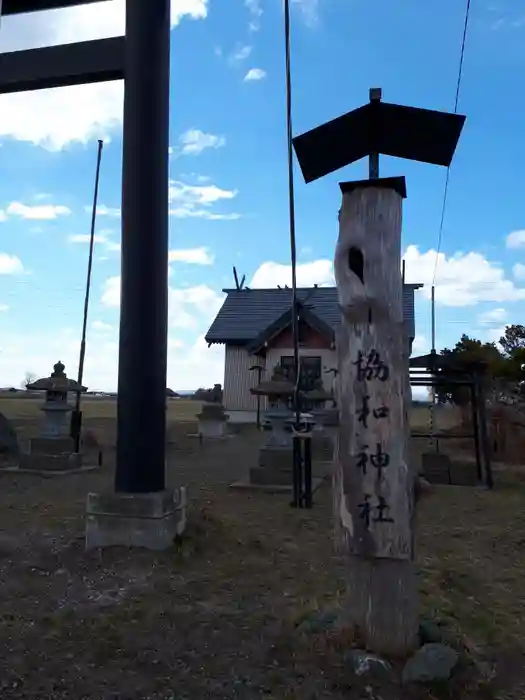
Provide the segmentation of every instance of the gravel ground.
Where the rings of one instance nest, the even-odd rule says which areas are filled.
[[[1,474],[2,507],[0,517],[0,698],[15,698],[122,699],[293,698],[299,700],[357,698],[392,700],[411,698],[523,698],[513,694],[523,680],[518,660],[523,651],[518,622],[523,599],[523,546],[511,574],[508,558],[524,536],[525,479],[500,494],[476,493],[469,489],[440,488],[423,506],[420,531],[423,611],[442,618],[454,633],[469,640],[468,653],[486,663],[484,674],[469,668],[447,689],[400,691],[396,668],[388,679],[357,679],[345,659],[343,640],[331,634],[298,633],[298,624],[315,611],[332,608],[343,591],[341,562],[332,554],[330,484],[317,491],[313,511],[291,510],[286,496],[229,491],[228,484],[246,474],[261,437],[251,434],[199,446],[191,425],[171,426],[168,480],[174,485],[187,484],[190,498],[189,527],[185,538],[170,551],[160,554],[116,549],[86,554],[83,547],[85,493],[111,488],[113,455],[109,449],[102,471],[57,478]],[[464,625],[455,602],[471,597],[468,614],[507,596],[513,602],[502,612],[500,603],[494,628],[468,618]],[[481,559],[494,556],[493,538],[499,536],[493,572],[474,568],[474,551]],[[506,667],[507,688],[492,671],[495,661]],[[500,522],[492,511],[496,500],[509,522]],[[477,518],[479,529],[475,537],[471,518]]]

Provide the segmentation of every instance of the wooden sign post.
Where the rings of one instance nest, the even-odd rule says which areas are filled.
[[[340,328],[336,337],[338,368],[336,379],[340,426],[335,455],[333,497],[337,548],[347,556],[347,599],[345,611],[347,625],[357,631],[368,650],[398,656],[409,654],[417,645],[417,602],[413,544],[415,470],[409,467],[407,458],[410,394],[408,375],[409,350],[404,330],[401,260],[402,199],[407,195],[404,177],[379,178],[379,153],[449,166],[465,117],[381,103],[381,90],[372,89],[369,104],[295,139],[294,146],[307,183],[363,157],[369,155],[369,180],[341,183],[343,199],[339,217],[339,235],[335,253],[334,268],[342,316]]]
[[[400,262],[402,194],[379,179],[373,187],[350,183],[342,184],[343,200],[335,259],[335,275],[341,304],[342,320],[336,340],[338,360],[339,434],[336,444],[334,476],[334,501],[339,548],[353,558],[347,570],[351,605],[347,611],[351,616],[348,622],[359,628],[369,648],[382,653],[396,653],[414,646],[417,632],[417,616],[412,559],[412,532],[413,476],[408,470],[406,453],[408,356],[403,328],[402,290]]]

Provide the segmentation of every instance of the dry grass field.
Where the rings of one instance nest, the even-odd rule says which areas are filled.
[[[38,419],[43,415],[40,408],[42,404],[42,399],[38,400],[17,395],[12,396],[5,393],[0,396],[0,411],[13,420]],[[116,415],[116,400],[103,397],[86,396],[82,398],[82,409],[85,419],[114,419]],[[195,420],[195,416],[199,411],[202,403],[188,399],[167,399],[168,420],[179,421]]]
[[[100,471],[54,478],[0,472],[0,696],[3,700],[20,699],[151,700],[262,698],[277,700],[393,700],[461,698],[465,700],[523,700],[525,693],[525,468],[495,465],[496,488],[492,492],[466,487],[438,487],[421,502],[418,521],[418,556],[422,614],[439,623],[450,641],[462,651],[462,671],[447,687],[401,689],[396,674],[386,678],[358,678],[352,673],[340,638],[314,630],[300,634],[298,626],[311,612],[336,607],[343,591],[344,567],[331,548],[331,503],[329,482],[316,492],[313,511],[291,510],[286,496],[239,492],[228,489],[228,484],[244,475],[255,458],[262,436],[251,429],[224,441],[200,444],[190,434],[195,432],[194,416],[199,406],[186,400],[168,402],[168,477],[171,484],[187,484],[190,501],[188,530],[183,540],[162,555],[121,549],[86,553],[83,548],[85,494],[112,488],[115,402],[89,398],[84,404],[86,429],[95,431],[106,452],[104,467]],[[37,434],[41,419],[37,404],[11,398],[0,400],[0,410],[13,419],[24,439]],[[412,420],[424,425],[421,411]]]

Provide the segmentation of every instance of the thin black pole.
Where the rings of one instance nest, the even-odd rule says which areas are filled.
[[[474,445],[478,482],[483,483],[483,465],[480,444],[479,416],[478,405],[478,398],[476,388],[476,381],[473,375],[471,387],[470,388],[471,410],[471,415],[473,427]]]
[[[298,317],[296,268],[295,202],[294,197],[293,152],[292,107],[291,66],[290,31],[290,0],[285,0],[284,4],[285,44],[286,101],[287,147],[289,214],[291,265],[292,280],[291,301],[292,329],[295,379],[293,397],[294,419],[294,429],[299,431],[300,425],[300,375]],[[292,506],[301,508],[300,487],[302,479],[302,465],[301,448],[298,437],[293,437],[293,493]]]
[[[379,153],[374,152],[369,154],[369,179],[375,179],[379,178]],[[380,102],[382,96],[382,92],[381,88],[371,88],[369,92],[369,98],[371,103],[376,104]]]
[[[86,347],[86,339],[90,292],[96,222],[101,162],[103,147],[103,141],[98,139],[98,145],[96,167],[94,191],[91,220],[86,286],[84,304],[82,334],[81,339],[77,383],[82,387]],[[75,447],[75,452],[80,452],[80,445],[82,418],[81,409],[81,390],[76,392],[75,408],[72,417],[72,435]]]
[[[494,484],[493,479],[489,439],[487,428],[486,403],[486,399],[484,387],[484,375],[478,376],[476,385],[478,398],[479,427],[482,455],[483,453],[485,485],[491,490]]]
[[[168,315],[168,166],[169,132],[170,46],[170,0],[126,0],[125,83],[123,145],[121,290],[115,490],[122,493],[147,493],[163,491],[165,487],[166,426],[167,319]]]
[[[290,0],[285,0],[284,6],[285,28],[285,54],[286,76],[286,112],[287,134],[288,191],[289,199],[289,219],[292,281],[291,298],[292,325],[294,360],[295,386],[293,398],[295,415],[296,429],[300,423],[299,389],[300,375],[298,329],[297,285],[296,274],[296,240],[293,159],[292,101],[291,71],[290,26]]]

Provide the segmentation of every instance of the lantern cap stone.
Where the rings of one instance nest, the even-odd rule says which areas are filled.
[[[327,401],[333,399],[333,395],[329,392],[322,388],[315,388],[305,393],[305,398],[312,401]]]
[[[255,387],[251,388],[250,392],[255,395],[278,396],[291,396],[294,391],[294,384],[288,380],[280,379],[271,379],[262,382]]]
[[[27,385],[27,389],[33,391],[79,392],[83,392],[87,391],[87,387],[82,386],[76,381],[68,378],[65,372],[65,365],[60,361],[53,366],[53,371],[49,377],[39,379],[32,383]]]

